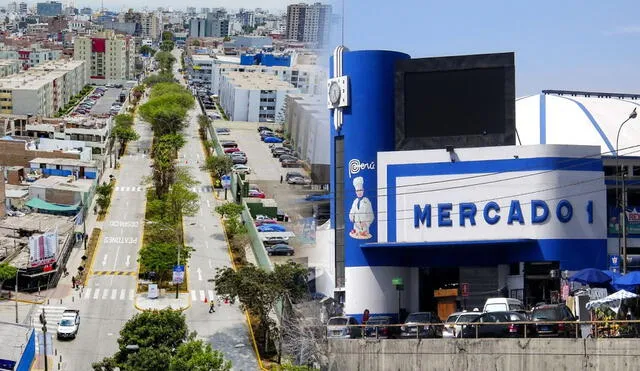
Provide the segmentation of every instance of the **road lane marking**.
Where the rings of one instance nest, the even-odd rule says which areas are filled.
[[[134,300],[134,289],[130,289],[129,292],[129,300]]]
[[[197,268],[198,280],[201,281],[202,281],[202,276],[200,267]]]
[[[100,290],[101,289],[97,288],[94,293],[93,298],[94,299],[98,299],[100,291]]]
[[[210,202],[207,198],[206,203],[207,201],[207,207],[210,208],[211,208]]]
[[[134,237],[105,237],[103,241],[104,244],[137,244],[138,240],[138,238]]]
[[[108,255],[106,254],[105,253],[102,263],[103,267],[105,264],[106,266],[107,260]]]
[[[212,264],[211,258],[210,260],[209,258],[208,262],[210,269],[213,269]]]
[[[205,300],[205,291],[203,290],[199,290],[199,292],[200,300],[203,301]]]
[[[130,265],[130,255],[127,255],[126,262],[126,266],[129,267]]]
[[[195,301],[197,300],[197,298],[195,290],[191,290],[191,292],[192,300]]]
[[[92,290],[92,288],[90,287],[85,290],[82,291],[84,291],[83,294],[83,298],[89,298]]]
[[[112,291],[111,300],[115,300],[117,296],[117,289],[112,289]]]
[[[215,300],[214,299],[214,295],[212,290],[208,290],[208,295],[209,301]]]
[[[115,270],[117,265],[117,261],[120,248],[120,246],[118,246],[116,252],[115,258],[114,261],[113,270]]]
[[[103,289],[102,299],[104,300],[105,299],[108,297],[108,290],[110,289]]]
[[[124,300],[125,299],[126,291],[125,289],[122,289],[120,293],[120,297],[119,298],[120,300]]]
[[[209,246],[208,241],[205,241],[205,246],[208,250]]]
[[[137,221],[111,221],[110,224],[110,226],[114,227],[129,228],[138,228],[139,226],[139,222]]]

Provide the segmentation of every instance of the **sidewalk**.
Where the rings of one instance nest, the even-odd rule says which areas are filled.
[[[175,298],[175,292],[171,293],[167,293],[164,295],[159,295],[158,298],[153,299],[149,298],[147,293],[140,293],[136,295],[134,305],[139,311],[160,310],[169,308],[171,309],[183,311],[191,307],[191,296],[187,293],[180,293],[178,299]]]

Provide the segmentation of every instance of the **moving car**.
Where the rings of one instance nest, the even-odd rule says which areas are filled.
[[[463,312],[459,312],[453,313],[449,316],[445,322],[445,325],[443,329],[443,338],[452,338],[461,337],[462,326],[457,323],[468,323],[473,321],[482,314],[478,311],[469,312],[465,311]]]
[[[241,164],[237,164],[232,166],[232,171],[237,173],[244,174],[250,174],[251,172],[251,168],[245,165]]]
[[[414,312],[409,314],[405,321],[403,326],[401,326],[401,338],[439,338],[443,336],[441,321],[435,313],[427,312]]]
[[[527,325],[523,323],[508,323],[511,322],[521,322],[528,321],[525,315],[519,312],[511,311],[495,311],[484,313],[477,317],[472,323],[480,323],[477,325],[473,324],[463,326],[461,336],[463,338],[475,338],[477,333],[477,338],[496,338],[519,337],[524,337],[525,329],[527,333],[527,337],[536,337],[536,326],[532,324]]]
[[[265,248],[269,256],[270,255],[284,255],[293,256],[294,254],[294,248],[286,244],[279,243]]]
[[[380,338],[398,338],[400,335],[400,326],[389,326],[395,324],[392,318],[388,316],[375,316],[370,318],[366,323],[367,327],[364,328],[365,337]]]
[[[331,317],[327,324],[327,338],[345,338],[347,339],[360,338],[362,334],[362,328],[357,325],[359,325],[358,321],[353,317],[347,316]]]
[[[62,317],[59,322],[57,330],[57,339],[70,338],[74,339],[77,335],[80,322],[79,310],[63,310]]]
[[[538,322],[565,321],[576,321],[576,318],[566,304],[546,304],[534,308],[531,314],[531,319]],[[543,337],[565,337],[574,338],[576,335],[576,325],[557,323],[559,324],[535,324],[538,336]]]

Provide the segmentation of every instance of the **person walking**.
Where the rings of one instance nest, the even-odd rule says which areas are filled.
[[[215,301],[213,300],[210,301],[210,306],[209,313],[214,313],[215,311]]]
[[[76,278],[74,277],[72,277],[72,288],[74,288],[75,290],[76,286]]]
[[[280,180],[281,185],[283,182],[283,176],[281,173]]]

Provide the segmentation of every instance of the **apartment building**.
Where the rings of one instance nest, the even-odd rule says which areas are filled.
[[[321,94],[326,88],[327,71],[320,66],[312,65],[299,65],[291,67],[279,66],[245,65],[225,64],[215,64],[212,69],[211,86],[211,91],[215,94],[220,94],[221,82],[224,75],[231,72],[235,72],[252,73],[257,75],[262,74],[275,76],[279,80],[290,84],[304,94]]]
[[[220,103],[223,109],[230,119],[236,121],[267,122],[275,122],[276,116],[283,110],[285,99],[288,94],[298,94],[299,90],[287,82],[279,80],[276,76],[265,74],[259,74],[247,72],[228,72],[222,75],[220,87]]]
[[[202,86],[209,87],[211,86],[212,76],[213,76],[212,71],[214,64],[214,59],[208,55],[191,55],[191,73],[192,81],[196,84]]]
[[[140,18],[141,30],[141,36],[145,38],[150,38],[153,40],[159,40],[161,35],[161,30],[159,18],[156,13],[142,13]]]
[[[0,78],[0,113],[6,114],[52,116],[69,101],[71,97],[79,93],[86,83],[86,66],[84,61],[66,60],[48,62],[21,73]]]
[[[64,14],[63,13],[63,7],[61,2],[51,1],[49,2],[40,2],[36,4],[37,14],[40,16],[46,16],[50,17]]]
[[[22,62],[17,59],[0,59],[0,78],[3,77],[19,73],[22,69]]]
[[[74,60],[84,60],[88,64],[87,73],[87,77],[90,82],[96,84],[100,84],[117,83],[135,78],[135,42],[133,37],[117,35],[111,30],[108,30],[91,37],[80,37],[75,39],[74,46]]]
[[[330,23],[331,13],[331,5],[322,4],[320,3],[310,4],[300,3],[287,6],[287,16],[286,35],[287,39],[295,40],[306,43],[311,43],[320,46],[326,45],[329,40]]]
[[[53,60],[58,60],[62,54],[62,50],[52,49],[42,49],[36,47],[36,48],[13,50],[0,50],[0,59],[16,59],[20,60],[23,69],[25,70],[38,65],[41,63]]]

